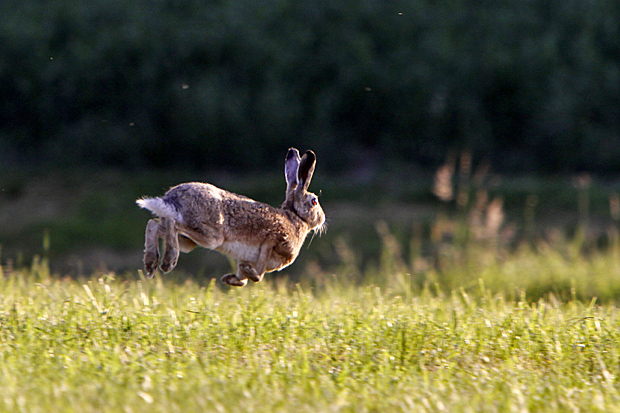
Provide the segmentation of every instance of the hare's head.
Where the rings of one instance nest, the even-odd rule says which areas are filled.
[[[319,203],[318,196],[312,193],[307,191],[315,169],[316,157],[314,153],[310,150],[306,151],[304,155],[300,158],[298,150],[294,148],[290,148],[287,154],[285,166],[285,174],[287,185],[286,199],[282,207],[293,212],[309,225],[311,229],[320,232],[324,229],[325,219],[325,215]]]

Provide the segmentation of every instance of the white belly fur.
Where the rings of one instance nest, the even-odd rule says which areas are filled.
[[[219,247],[215,249],[236,260],[248,262],[254,264],[258,261],[259,255],[259,250],[256,246],[236,241],[226,241]],[[272,256],[267,264],[266,272],[271,272],[276,270],[280,270],[289,265],[294,261],[292,260],[285,264],[277,257]]]
[[[235,241],[225,241],[221,246],[217,248],[217,250],[235,259],[243,261],[254,262],[258,260],[259,253],[259,249],[254,245],[246,244],[241,242]]]

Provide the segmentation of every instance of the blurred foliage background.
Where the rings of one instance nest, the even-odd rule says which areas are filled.
[[[399,162],[437,166],[450,151],[466,149],[501,171],[564,172],[579,170],[618,172],[620,168],[620,2],[609,0],[402,1],[358,0],[298,2],[283,0],[98,0],[94,2],[71,0],[4,0],[0,5],[0,160],[3,165],[112,165],[127,168],[166,168],[252,170],[279,169],[281,154],[291,143],[314,148],[330,171]]]
[[[25,263],[41,252],[63,274],[81,274],[97,266],[132,270],[140,266],[143,231],[149,213],[133,206],[137,196],[162,194],[170,186],[188,180],[206,181],[277,206],[283,198],[282,162],[288,146],[314,150],[319,158],[312,191],[322,190],[330,231],[304,251],[290,273],[328,274],[331,269],[354,279],[372,278],[387,271],[410,274],[419,283],[442,280],[443,284],[458,287],[463,264],[506,257],[530,244],[544,252],[548,245],[558,245],[559,256],[572,256],[562,251],[589,251],[620,246],[620,185],[615,178],[620,171],[620,2],[612,0],[477,0],[402,1],[360,0],[298,2],[283,0],[98,0],[91,2],[72,0],[3,0],[0,4],[0,236],[3,262]],[[178,268],[202,276],[229,270],[229,262],[215,252],[184,255]]]

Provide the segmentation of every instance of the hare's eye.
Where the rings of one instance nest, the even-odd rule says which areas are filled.
[[[312,206],[314,206],[318,205],[318,201],[317,198],[312,198],[311,201]]]

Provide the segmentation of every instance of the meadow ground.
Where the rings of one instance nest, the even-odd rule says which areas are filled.
[[[203,285],[160,277],[148,281],[137,275],[96,274],[80,280],[50,276],[46,261],[35,261],[31,268],[3,268],[0,284],[0,411],[21,412],[192,412],[197,411],[324,412],[443,411],[447,412],[620,411],[620,313],[612,298],[602,304],[577,298],[588,291],[585,284],[573,283],[566,298],[552,292],[531,301],[523,288],[513,297],[507,276],[517,285],[528,285],[528,273],[549,274],[552,268],[570,270],[564,276],[571,280],[570,268],[576,268],[578,277],[608,270],[616,272],[599,277],[595,288],[612,288],[620,260],[617,249],[593,259],[583,257],[572,266],[569,257],[547,259],[538,254],[517,255],[500,266],[473,269],[481,276],[472,286],[445,291],[429,282],[419,286],[410,274],[384,274],[387,281],[380,285],[352,285],[344,275],[332,274],[313,286],[294,284],[276,276],[242,289],[222,289],[216,281]],[[496,284],[487,286],[485,277],[495,267]]]
[[[369,412],[400,411],[459,412],[620,411],[620,187],[583,180],[566,185],[537,180],[514,180],[504,189],[492,179],[486,184],[476,183],[476,174],[457,181],[455,188],[435,188],[437,197],[452,193],[451,202],[430,201],[431,185],[400,192],[401,185],[379,185],[361,195],[358,188],[315,182],[325,190],[324,207],[330,218],[330,231],[303,251],[289,274],[269,274],[263,282],[234,290],[208,279],[230,264],[216,253],[203,251],[185,255],[173,273],[147,281],[136,271],[96,269],[98,260],[87,253],[89,247],[111,251],[132,269],[139,265],[145,214],[132,204],[142,194],[156,194],[185,177],[126,179],[125,175],[105,174],[94,181],[74,175],[62,180],[48,178],[32,183],[25,178],[2,183],[0,218],[0,390],[0,411],[15,412],[292,412]],[[281,179],[256,180],[234,190],[274,204],[280,199]],[[78,264],[67,271],[50,263],[63,261],[66,254],[79,254]]]

